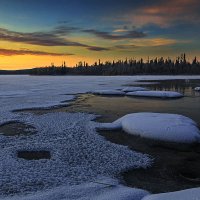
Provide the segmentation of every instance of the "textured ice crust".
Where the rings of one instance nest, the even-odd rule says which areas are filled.
[[[140,200],[145,196],[149,194],[148,192],[144,191],[145,190],[131,188],[120,185],[114,180],[109,180],[105,178],[96,182],[85,183],[83,184],[71,186],[65,187],[67,186],[56,187],[56,188],[44,191],[22,196],[22,195],[15,196],[13,197],[4,198],[1,200]]]
[[[187,117],[180,115],[174,114],[152,113],[136,113],[132,114],[128,114],[112,123],[105,123],[99,126],[102,129],[117,129],[122,128],[126,132],[130,134],[137,135],[146,138],[165,141],[169,142],[186,143],[191,143],[200,142],[200,131],[198,128],[196,123],[191,119]]]
[[[114,144],[107,141],[97,134],[95,130],[96,122],[90,121],[96,117],[93,115],[78,113],[51,113],[39,116],[28,114],[21,116],[21,122],[30,124],[36,128],[38,133],[27,137],[27,136],[12,137],[0,136],[0,157],[1,161],[0,166],[0,172],[1,176],[0,183],[0,194],[3,195],[18,192],[35,191],[39,189],[51,188],[56,186],[70,184],[68,185],[82,183],[86,181],[90,182],[95,180],[97,176],[117,177],[121,171],[131,168],[148,167],[151,162],[150,158],[146,155],[131,151],[126,147]],[[23,159],[17,158],[16,153],[20,150],[46,150],[51,152],[51,160],[32,160],[28,161]]]

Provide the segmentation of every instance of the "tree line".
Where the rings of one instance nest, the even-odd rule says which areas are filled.
[[[53,62],[52,65],[48,67],[35,68],[31,70],[31,75],[124,75],[157,74],[161,75],[166,74],[176,75],[177,74],[200,74],[200,63],[196,57],[190,62],[186,60],[186,56],[187,55],[183,54],[174,60],[169,58],[165,59],[161,57],[162,58],[148,59],[145,63],[143,59],[138,60],[134,59],[129,59],[114,61],[108,61],[104,62],[104,63],[100,60],[91,65],[85,62],[80,62],[74,67],[66,67],[65,62],[60,66],[54,66]]]
[[[30,70],[27,70],[27,73],[33,75],[152,75],[150,74],[159,75],[170,75],[189,74],[193,75],[200,74],[200,63],[195,56],[191,63],[186,58],[186,54],[182,54],[174,60],[170,58],[164,59],[163,57],[151,59],[145,61],[142,59],[138,60],[134,59],[128,59],[115,61],[111,61],[101,62],[101,60],[90,65],[86,62],[80,62],[74,67],[67,67],[65,62],[60,66],[56,66],[52,63],[50,66],[44,67],[34,68]]]

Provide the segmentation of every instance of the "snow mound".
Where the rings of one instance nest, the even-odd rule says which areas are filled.
[[[96,90],[91,92],[92,94],[101,95],[118,95],[122,96],[126,94],[125,93],[121,91],[115,90]]]
[[[59,187],[49,190],[38,192],[37,192],[33,194],[17,196],[5,198],[1,199],[4,200],[62,200],[95,200],[128,200],[132,199],[136,200],[140,200],[145,196],[149,194],[149,193],[143,190],[139,189],[131,188],[120,185],[110,185],[105,183],[107,182],[105,181],[102,182],[106,184],[104,184],[98,183],[92,182],[94,183],[86,183],[74,186],[63,186]]]
[[[184,96],[180,93],[172,91],[136,91],[134,92],[130,92],[125,95],[132,96],[150,97],[165,98],[179,98]]]
[[[194,90],[196,91],[200,91],[200,87],[195,87]]]
[[[200,131],[198,128],[196,123],[191,119],[181,115],[173,114],[151,113],[135,113],[133,114],[128,114],[112,123],[104,123],[100,125],[100,129],[117,129],[122,128],[126,132],[130,134],[136,135],[147,138],[158,140],[171,142],[188,143],[200,142]]]
[[[193,189],[189,189],[180,191],[165,193],[150,195],[147,196],[142,199],[143,200],[200,200],[200,188],[191,188]]]
[[[146,91],[149,89],[142,87],[127,87],[121,90],[124,92],[128,92],[141,91]]]

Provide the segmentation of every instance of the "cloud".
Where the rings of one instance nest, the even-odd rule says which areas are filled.
[[[99,51],[103,51],[107,49],[106,48],[98,47],[80,43],[68,40],[62,36],[65,36],[73,31],[78,30],[78,28],[71,27],[59,26],[60,27],[56,27],[54,30],[47,32],[39,32],[25,33],[8,30],[9,29],[0,28],[0,40],[2,41],[19,42],[33,45],[46,46],[67,46],[80,47],[84,47],[89,50]]]
[[[52,34],[60,36],[66,36],[66,35],[74,32],[80,30],[79,28],[75,27],[68,26],[62,25],[63,26],[58,26],[52,31],[51,32]]]
[[[135,51],[139,46],[132,44],[128,45],[124,44],[125,45],[116,45],[110,48],[113,50],[122,51],[127,51],[132,52],[130,51]]]
[[[129,11],[129,13],[124,15],[123,20],[130,22],[138,26],[142,26],[148,24],[155,24],[161,27],[168,27],[179,22],[186,22],[199,23],[200,19],[199,8],[200,10],[200,4],[199,0],[174,0],[164,1],[160,0],[162,1],[155,1],[155,3],[150,5],[143,6],[138,8],[133,11]]]
[[[4,49],[0,48],[0,55],[3,56],[10,56],[25,55],[34,55],[39,56],[37,55],[44,56],[70,56],[75,54],[65,53],[54,53],[46,52],[38,51],[34,51],[27,49],[13,50],[15,49]]]
[[[59,27],[52,31],[48,32],[40,32],[26,33],[11,31],[7,29],[0,28],[0,40],[15,42],[20,42],[34,45],[49,46],[79,46],[86,47],[88,46],[77,42],[73,42],[65,39],[62,37],[58,37],[61,35],[66,34],[69,30]]]
[[[134,39],[131,41],[129,42],[132,44],[122,44],[113,46],[108,49],[116,51],[132,52],[138,50],[139,48],[154,47],[164,47],[173,45],[178,44],[184,43],[186,44],[192,42],[188,40],[178,40],[166,38],[143,38],[139,39]]]
[[[133,41],[135,46],[140,47],[152,47],[167,46],[183,43],[187,43],[190,41],[183,40],[185,41],[180,40],[165,38],[143,38],[145,39],[140,39]]]
[[[138,38],[142,38],[146,36],[146,34],[145,33],[133,30],[129,30],[123,31],[123,34],[115,34],[107,32],[95,30],[93,29],[89,29],[87,30],[82,30],[83,32],[95,35],[97,37],[109,40],[120,40],[127,39]]]
[[[88,49],[94,51],[107,51],[111,49],[109,48],[103,47],[89,46]]]

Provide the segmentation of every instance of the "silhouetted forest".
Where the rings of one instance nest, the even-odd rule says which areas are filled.
[[[74,67],[67,67],[64,61],[61,66],[55,66],[52,62],[51,66],[36,68],[29,70],[21,70],[21,74],[42,75],[148,75],[152,74],[157,75],[167,75],[190,74],[194,74],[192,75],[200,74],[200,63],[196,57],[191,62],[187,61],[185,53],[173,60],[169,58],[165,59],[162,56],[161,58],[149,59],[146,62],[142,59],[138,60],[134,59],[130,59],[114,61],[110,62],[111,61],[102,62],[100,60],[92,65],[90,65],[86,62],[80,62]],[[20,74],[20,71],[13,71],[13,74]],[[1,72],[0,70],[0,74],[2,74]],[[4,73],[5,75],[5,70]]]
[[[138,60],[132,59],[120,60],[116,61],[109,62],[111,61],[101,62],[100,60],[92,65],[88,65],[88,63],[84,62],[79,62],[74,68],[66,67],[65,62],[60,66],[54,66],[53,62],[52,65],[48,67],[36,68],[31,70],[31,75],[124,75],[147,74],[160,74],[158,75],[167,74],[175,75],[178,74],[200,74],[200,63],[196,57],[190,62],[186,60],[186,56],[187,55],[183,54],[174,60],[170,59],[171,58],[166,59],[162,58],[148,59],[145,63],[143,59]]]

